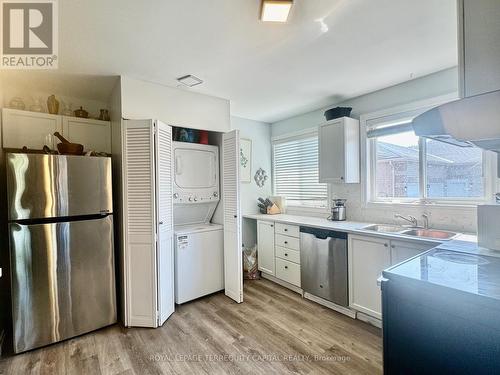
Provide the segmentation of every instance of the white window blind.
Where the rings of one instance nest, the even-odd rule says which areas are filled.
[[[316,133],[273,142],[273,167],[274,191],[276,195],[285,196],[290,204],[310,206],[323,207],[327,205],[327,199],[328,195],[327,184],[319,183],[319,160],[318,137]]]

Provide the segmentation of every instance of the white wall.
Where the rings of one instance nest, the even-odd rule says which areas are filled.
[[[458,91],[458,68],[451,68],[439,72],[397,85],[339,103],[333,103],[327,107],[277,122],[272,124],[272,137],[277,136],[304,129],[313,127],[325,122],[324,112],[328,109],[338,106],[346,106],[354,108],[350,117],[359,118],[360,115],[425,99],[427,98],[439,96]]]
[[[272,137],[298,131],[316,126],[325,121],[323,113],[326,109],[338,106],[346,106],[353,107],[352,117],[358,118],[363,114],[378,111],[382,109],[396,107],[401,105],[456,92],[458,88],[458,73],[457,68],[452,68],[365,95],[340,103],[335,103],[328,107],[301,115],[272,124]],[[384,223],[395,222],[394,216],[395,212],[405,215],[413,215],[420,219],[423,213],[429,214],[431,225],[435,227],[463,232],[476,232],[476,208],[472,207],[467,208],[447,207],[412,207],[395,205],[389,208],[366,208],[362,202],[361,184],[350,184],[348,185],[332,185],[332,198],[348,198],[347,206],[348,210],[348,220],[367,222],[380,222]],[[327,212],[316,212],[311,215],[326,217]],[[289,213],[306,214],[303,212],[289,210]]]
[[[225,132],[230,130],[230,104],[228,100],[205,95],[184,89],[174,88],[121,76],[122,108],[124,119],[158,119],[167,124],[177,126]]]
[[[252,143],[252,149],[251,172],[252,179],[250,183],[240,183],[241,195],[241,206],[242,214],[250,214],[259,212],[257,205],[257,198],[261,197],[266,198],[272,194],[271,179],[271,144],[270,140],[271,134],[271,128],[270,124],[236,117],[231,117],[231,125],[232,129],[239,129],[241,138],[251,139]],[[253,246],[256,241],[256,225],[255,220],[247,220],[243,219],[243,244],[248,247]],[[254,174],[260,168],[264,169],[268,173],[269,178],[263,187],[258,187],[253,178]]]

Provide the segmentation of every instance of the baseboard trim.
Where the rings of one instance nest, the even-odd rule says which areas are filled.
[[[321,305],[343,314],[353,319],[356,319],[357,313],[355,310],[350,310],[352,309],[342,306],[340,306],[330,301],[324,299],[320,297],[315,296],[309,293],[305,292],[304,294],[304,298],[308,299]]]
[[[277,278],[274,276],[261,272],[261,277],[282,286],[295,292],[303,296],[303,290],[300,288],[294,285],[282,280]]]
[[[357,319],[374,326],[378,328],[382,328],[382,321],[378,319],[368,315],[361,312],[358,312],[357,315]]]

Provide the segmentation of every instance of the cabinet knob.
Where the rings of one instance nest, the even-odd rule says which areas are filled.
[[[287,232],[289,230],[285,228],[284,231]]]
[[[288,256],[288,254],[286,253],[283,255]]]
[[[165,222],[161,221],[160,220],[159,225],[163,225],[164,223]]]
[[[391,245],[391,248],[395,249],[393,248],[397,247],[395,245]]]
[[[270,227],[274,227],[275,226],[271,224]]]
[[[386,247],[388,247],[388,244],[386,243],[383,245]]]
[[[344,180],[344,177],[340,177],[341,180]]]
[[[237,218],[237,215],[233,215],[234,218]]]
[[[286,241],[284,241],[284,244],[288,244],[288,242]]]
[[[283,267],[286,269],[288,269],[288,266]]]

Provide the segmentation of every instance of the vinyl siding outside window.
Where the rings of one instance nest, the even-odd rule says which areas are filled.
[[[411,121],[416,113],[404,113],[367,121],[367,138],[370,150],[368,166],[370,166],[370,200],[374,202],[410,202],[421,201],[437,203],[456,202],[480,202],[486,199],[487,173],[485,169],[485,163],[482,150],[472,147],[462,147],[416,136],[411,126]]]
[[[327,207],[328,191],[327,184],[319,183],[319,160],[318,137],[317,133],[311,133],[306,135],[296,137],[273,141],[273,186],[275,195],[285,196],[289,206],[320,207]]]

